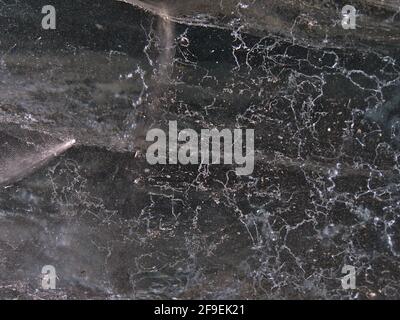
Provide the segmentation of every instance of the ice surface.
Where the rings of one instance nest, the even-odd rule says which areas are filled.
[[[306,1],[272,1],[271,10],[259,11],[267,1],[195,1],[187,1],[147,2],[155,10],[147,10],[117,1],[52,1],[58,12],[57,30],[41,30],[41,8],[46,1],[0,0],[0,145],[0,178],[9,182],[0,187],[0,298],[134,298],[303,298],[349,299],[400,298],[400,253],[399,104],[400,70],[398,44],[400,15],[395,1],[365,1],[361,8],[360,28],[347,34],[332,22],[339,20],[340,6],[333,1],[326,1],[326,7]],[[170,120],[177,120],[180,128],[255,128],[256,161],[254,173],[249,176],[236,176],[234,167],[227,165],[171,166],[149,166],[144,156],[146,131],[154,127],[165,127]],[[39,285],[43,265],[55,265],[58,274],[57,291],[47,291]],[[348,291],[341,288],[342,266],[355,265],[357,272],[357,289]],[[24,170],[13,173],[13,165]]]

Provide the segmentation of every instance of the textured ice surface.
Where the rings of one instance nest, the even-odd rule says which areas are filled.
[[[287,32],[275,33],[262,26],[257,32],[245,27],[249,18],[233,16],[234,23],[229,29],[229,15],[221,17],[222,28],[175,24],[128,4],[115,1],[53,1],[58,13],[56,31],[42,31],[40,10],[46,1],[0,0],[0,163],[44,151],[65,140],[76,139],[76,146],[48,162],[18,182],[0,186],[0,298],[7,298],[281,298],[334,298],[347,299],[400,298],[400,250],[399,105],[400,69],[398,48],[391,39],[375,41],[362,28],[342,39],[338,25],[331,41],[329,31],[322,36],[311,31],[298,38]],[[145,131],[154,126],[164,127],[169,120],[177,120],[180,128],[255,128],[256,162],[252,176],[236,176],[233,166],[149,166],[143,156]],[[56,292],[41,290],[40,270],[45,265],[55,265],[58,277]],[[341,288],[341,268],[348,263],[357,269],[357,289],[348,291]],[[162,12],[192,19],[174,0]],[[398,18],[392,9],[386,31],[398,38]],[[340,3],[323,12],[334,20],[339,18]],[[297,8],[290,14],[307,18],[315,16]],[[213,15],[216,9],[205,2],[203,8]],[[288,11],[279,11],[281,17],[292,21]],[[264,1],[250,1],[247,5],[256,7]],[[379,15],[370,18],[379,22]],[[291,2],[279,1],[289,7]]]

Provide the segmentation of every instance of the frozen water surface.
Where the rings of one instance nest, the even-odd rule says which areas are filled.
[[[359,28],[347,32],[340,27],[341,2],[337,1],[281,1],[168,1],[52,1],[57,11],[57,30],[43,30],[41,9],[46,1],[0,0],[0,238],[0,298],[54,299],[79,298],[146,298],[351,299],[400,298],[400,231],[399,124],[400,118],[399,5],[398,1],[360,1]],[[255,170],[250,176],[237,176],[231,165],[149,165],[144,155],[147,129],[166,126],[169,120],[177,120],[179,128],[255,128]],[[41,288],[41,268],[52,264],[57,270],[57,290],[48,291]],[[356,290],[341,289],[342,266],[353,265],[358,273]]]

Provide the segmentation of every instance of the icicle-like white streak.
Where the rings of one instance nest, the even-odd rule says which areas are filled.
[[[210,20],[203,16],[200,18],[197,16],[182,17],[175,15],[170,10],[166,11],[165,8],[167,8],[166,4],[145,2],[138,0],[115,0],[122,2],[130,4],[134,6],[142,9],[160,17],[166,20],[177,23],[191,26],[195,26],[210,27],[218,29],[230,29],[230,28],[221,24],[217,24],[213,23],[213,20]]]
[[[167,11],[166,11],[162,5],[161,4],[161,9],[160,7],[153,4],[142,2],[144,1],[136,0],[116,0],[122,2],[123,2],[139,7],[143,9],[151,12],[165,19],[170,19],[171,17]]]
[[[70,148],[76,143],[76,139],[72,139],[53,146],[48,149],[32,154],[25,154],[17,155],[12,158],[8,159],[4,162],[0,164],[0,185],[16,182],[39,168],[52,159],[58,156]]]

